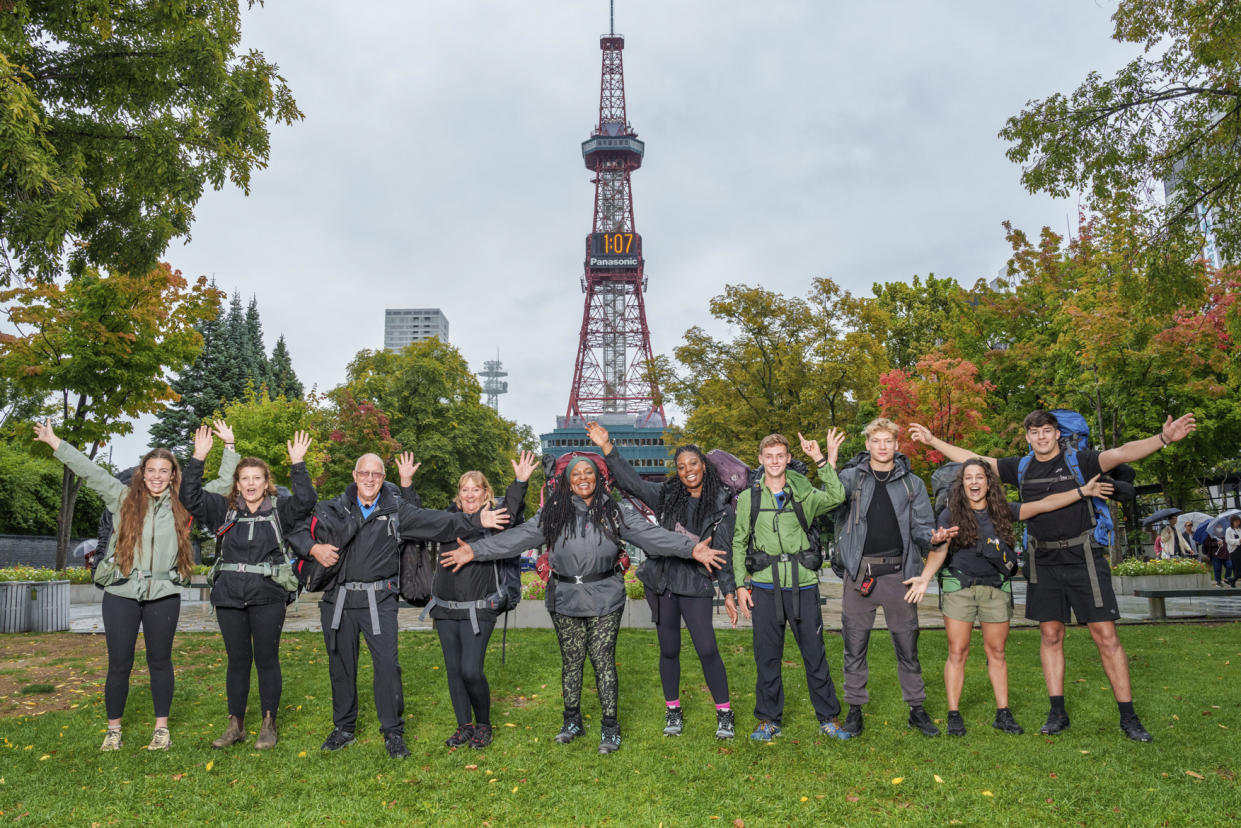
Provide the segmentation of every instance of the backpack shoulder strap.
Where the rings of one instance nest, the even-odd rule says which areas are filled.
[[[761,481],[755,483],[750,490],[750,506],[749,525],[748,548],[752,554],[755,547],[755,541],[754,534],[759,512],[761,507]]]
[[[790,498],[793,510],[803,531],[809,541],[810,532],[810,528],[805,516],[801,503],[790,493]]]
[[[1019,459],[1017,473],[1017,485],[1019,497],[1025,497],[1022,490],[1025,476],[1033,459],[1033,454],[1031,451]]]
[[[220,526],[215,533],[217,539],[222,538],[236,523],[238,516],[238,510],[234,508],[230,508],[226,513]]]

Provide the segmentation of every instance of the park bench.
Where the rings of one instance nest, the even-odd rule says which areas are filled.
[[[1137,597],[1144,597],[1148,599],[1150,608],[1150,618],[1154,620],[1161,620],[1166,619],[1166,606],[1165,602],[1167,598],[1226,597],[1236,596],[1241,598],[1241,591],[1224,590],[1217,587],[1211,588],[1179,589],[1135,589],[1133,594]]]

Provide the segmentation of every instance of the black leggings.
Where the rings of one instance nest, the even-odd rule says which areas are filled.
[[[678,595],[666,591],[655,598],[658,621],[656,628],[660,649],[659,672],[665,700],[672,701],[679,698],[681,635],[681,619],[683,619],[701,663],[707,685],[717,705],[730,702],[726,671],[717,644],[712,621],[713,598]]]
[[[437,619],[435,623],[444,656],[450,698],[458,725],[474,723],[490,725],[490,688],[483,669],[488,642],[496,623],[495,618],[482,618],[478,617],[479,633],[474,635],[470,619]]]
[[[551,617],[556,630],[562,657],[562,688],[565,710],[573,712],[580,711],[584,664],[588,654],[596,675],[596,684],[604,721],[616,722],[618,708],[618,682],[615,658],[615,647],[624,608],[610,614],[596,617],[574,617],[552,612]]]
[[[145,602],[105,593],[102,604],[102,612],[108,655],[108,670],[105,686],[105,700],[106,714],[109,720],[122,719],[126,703],[140,624],[143,633],[155,718],[163,718],[169,715],[175,682],[171,658],[172,645],[179,617],[181,594]]]
[[[286,603],[276,602],[237,608],[216,607],[216,614],[226,649],[228,661],[226,677],[226,689],[229,715],[241,718],[246,714],[250,689],[251,663],[257,668],[261,711],[276,716],[282,691],[282,674],[279,661],[279,644],[286,612]]]

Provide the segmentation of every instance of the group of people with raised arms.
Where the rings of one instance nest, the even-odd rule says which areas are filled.
[[[218,538],[211,596],[227,652],[227,726],[216,748],[245,741],[251,664],[257,667],[261,720],[255,748],[274,747],[281,688],[279,641],[286,607],[298,589],[286,548],[323,574],[321,617],[332,689],[334,728],[321,748],[332,752],[356,742],[359,636],[365,638],[373,660],[375,709],[388,755],[407,757],[397,620],[402,541],[441,542],[430,607],[441,645],[457,728],[444,744],[485,749],[493,739],[484,655],[498,615],[499,561],[545,546],[550,570],[546,600],[562,657],[563,724],[554,742],[566,744],[585,734],[581,705],[584,660],[592,661],[601,709],[600,754],[621,747],[615,647],[625,603],[622,558],[626,542],[642,548],[648,556],[638,571],[656,624],[667,736],[680,735],[686,727],[680,702],[681,623],[687,628],[716,708],[716,738],[733,738],[735,719],[711,615],[717,587],[733,624],[739,615],[752,619],[756,678],[753,740],[770,741],[781,734],[785,698],[781,670],[787,624],[801,653],[811,702],[823,736],[844,741],[863,732],[863,706],[869,701],[867,653],[877,608],[883,607],[911,728],[936,737],[918,659],[918,603],[938,576],[948,641],[945,669],[948,735],[966,734],[959,705],[973,624],[980,622],[997,711],[992,726],[1010,735],[1024,732],[1009,710],[1005,645],[1014,608],[1010,583],[1017,544],[1012,522],[1025,520],[1031,537],[1026,616],[1040,623],[1042,665],[1051,706],[1042,734],[1065,730],[1063,635],[1072,617],[1088,625],[1118,703],[1121,728],[1131,740],[1151,741],[1133,709],[1127,662],[1114,627],[1118,612],[1104,552],[1093,539],[1091,499],[1112,494],[1102,475],[1117,465],[1141,459],[1195,430],[1193,415],[1166,421],[1158,435],[1102,452],[1079,451],[1066,462],[1055,417],[1038,409],[1024,423],[1033,459],[978,457],[910,423],[909,436],[962,463],[941,513],[934,515],[925,486],[896,447],[900,426],[882,417],[865,427],[865,449],[836,472],[844,432],[829,430],[824,447],[799,435],[802,450],[817,464],[820,487],[792,468],[789,440],[773,433],[759,443],[760,479],[735,499],[698,446],[677,447],[674,472],[659,484],[643,480],[618,453],[600,424],[586,426],[603,457],[576,456],[567,464],[538,513],[523,521],[524,499],[536,459],[528,451],[513,461],[514,480],[500,501],[481,472],[465,472],[448,510],[422,509],[412,482],[418,465],[407,452],[395,459],[401,486],[387,482],[382,458],[369,453],[356,460],[352,483],[337,498],[319,502],[303,461],[311,439],[299,431],[288,442],[292,495],[279,498],[264,460],[236,455],[232,431],[223,421],[198,429],[184,472],[170,452],[156,448],[143,457],[131,483],[125,486],[57,436],[48,422],[35,424],[36,437],[103,499],[117,524],[95,578],[105,591],[103,613],[108,655],[105,752],[122,747],[121,725],[139,626],[143,628],[156,721],[149,749],[169,748],[168,716],[173,692],[172,641],[193,559],[188,530],[193,520]],[[827,661],[820,606],[815,521],[830,512],[836,531],[833,565],[844,582],[842,611],[845,719]],[[203,484],[203,463],[218,436],[225,447],[218,478]],[[653,523],[606,490],[609,476],[622,491],[643,502],[656,517]],[[1020,502],[1008,503],[1000,483],[1019,486]]]

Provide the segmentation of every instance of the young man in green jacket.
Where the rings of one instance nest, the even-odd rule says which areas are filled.
[[[805,554],[810,546],[806,528],[816,519],[844,501],[846,495],[831,465],[825,463],[819,472],[825,489],[816,489],[805,476],[786,468],[791,458],[787,438],[773,433],[759,443],[759,458],[765,478],[738,498],[733,545],[733,562],[739,606],[744,616],[753,618],[753,645],[757,671],[755,715],[759,722],[750,738],[767,742],[780,734],[784,700],[781,670],[786,622],[791,626],[804,663],[810,697],[822,734],[839,739],[850,738],[835,722],[841,708],[826,659],[819,601],[817,563]],[[829,446],[829,460],[834,462],[839,443]]]

